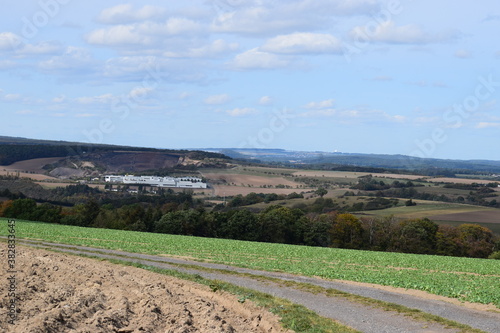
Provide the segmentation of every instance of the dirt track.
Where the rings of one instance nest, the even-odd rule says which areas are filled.
[[[192,268],[186,269],[175,266],[171,264],[188,264],[266,276],[300,282],[305,282],[326,288],[331,288],[371,298],[399,304],[463,323],[487,332],[500,332],[500,314],[479,309],[470,308],[444,300],[412,295],[395,290],[390,291],[361,285],[294,276],[288,274],[264,272],[207,263],[202,263],[158,256],[145,255],[116,251],[62,245],[57,249],[77,253],[89,253],[88,251],[100,251],[91,254],[104,258],[112,258],[141,263],[162,268],[174,269],[200,275],[206,278],[222,280],[238,285],[265,292],[277,296],[289,299],[296,303],[304,305],[324,316],[339,320],[339,321],[363,332],[374,332],[378,333],[387,332],[456,332],[437,325],[409,319],[405,316],[360,304],[337,297],[328,297],[322,294],[317,295],[275,283],[259,281],[247,276],[228,275],[221,272],[212,272],[200,271]],[[42,243],[46,246],[54,247],[54,244]]]

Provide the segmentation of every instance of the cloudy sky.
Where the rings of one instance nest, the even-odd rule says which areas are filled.
[[[259,0],[107,1],[39,0],[8,2],[0,15],[0,135],[167,148],[234,147],[400,154],[428,157],[467,159],[479,158],[500,160],[500,105],[500,42],[500,5],[497,0],[463,1],[397,0]]]

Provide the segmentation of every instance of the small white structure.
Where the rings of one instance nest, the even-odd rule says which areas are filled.
[[[116,183],[122,183],[123,181],[123,176],[120,176],[109,175],[105,176],[105,182]]]
[[[203,182],[202,178],[192,177],[184,177],[180,178],[170,177],[148,176],[139,176],[127,175],[123,176],[111,175],[104,176],[105,182],[112,183],[117,183],[135,185],[142,185],[160,187],[188,188],[195,188],[202,189],[207,188],[207,184]]]

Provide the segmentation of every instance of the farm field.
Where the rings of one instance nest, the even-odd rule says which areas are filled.
[[[18,221],[16,233],[18,237],[133,252],[179,257],[263,270],[287,272],[300,275],[353,281],[420,290],[465,301],[494,305],[500,309],[500,265],[494,260],[404,254],[310,247],[204,238],[101,229],[97,229]]]
[[[367,211],[361,212],[365,215],[380,216],[396,215],[395,216],[403,218],[430,218],[437,215],[467,213],[471,216],[478,212],[486,212],[481,216],[488,216],[488,221],[467,221],[470,222],[490,222],[489,219],[492,216],[500,216],[500,209],[489,208],[485,207],[462,204],[439,202],[420,200],[412,200],[418,205],[414,206],[399,206],[381,210]]]
[[[0,176],[4,176],[11,175],[14,173],[19,172],[19,176],[23,178],[28,178],[36,181],[53,180],[58,180],[57,178],[49,176],[43,174],[45,170],[42,169],[44,165],[56,162],[62,158],[60,157],[54,157],[52,158],[43,158],[33,159],[16,162],[10,165],[6,166],[0,166]]]
[[[208,287],[185,280],[152,272],[134,267],[121,266],[102,261],[25,247],[18,247],[17,267],[18,289],[23,291],[19,301],[22,308],[14,325],[8,324],[6,320],[0,321],[0,331],[13,333],[32,332],[191,332],[232,331],[257,333],[262,331],[258,326],[265,326],[273,332],[284,332],[279,322],[279,318],[262,308],[258,308],[249,302],[239,302],[237,296],[227,293],[215,293]],[[3,283],[0,287],[0,294],[6,296],[8,292],[8,285]],[[3,266],[0,270],[3,276],[8,276]]]
[[[220,196],[224,196],[246,195],[252,192],[259,193],[265,193],[288,194],[294,192],[299,192],[307,189],[301,188],[296,188],[302,184],[286,178],[281,173],[291,172],[287,169],[260,168],[254,167],[253,168],[239,167],[230,169],[212,169],[204,170],[201,175],[206,178],[213,188],[212,195]],[[276,188],[276,186],[283,187],[288,188]]]
[[[500,224],[500,210],[496,209],[489,210],[484,210],[472,211],[456,213],[440,214],[432,216],[429,218],[444,221],[458,221],[468,223],[468,222],[477,223],[496,223]]]
[[[21,172],[20,171],[19,176],[22,178],[26,178],[31,179],[35,181],[54,180],[58,180],[57,178],[40,174],[36,174]],[[0,167],[0,176],[6,176],[15,174],[15,171],[4,171],[4,169]]]
[[[37,172],[43,172],[43,166],[49,164],[54,163],[64,158],[65,157],[52,157],[50,158],[41,158],[25,160],[17,162],[7,166],[0,166],[0,169],[3,170],[4,169],[8,171]]]
[[[416,175],[394,174],[386,173],[375,173],[361,172],[339,171],[319,171],[303,170],[292,173],[296,176],[317,177],[324,177],[343,178],[356,179],[359,177],[369,175],[371,174],[373,177],[382,178],[407,179],[412,180],[427,178],[422,176]]]
[[[262,193],[266,194],[270,193],[283,194],[289,194],[295,192],[300,192],[305,190],[303,189],[296,189],[268,188],[251,187],[239,186],[215,185],[213,187],[212,195],[221,197],[226,196],[235,196],[240,194],[245,196],[246,195],[253,192],[256,193]]]
[[[427,181],[432,182],[454,183],[463,184],[470,184],[474,183],[481,184],[486,184],[494,182],[490,180],[479,179],[459,178],[448,178],[442,177],[440,178],[432,178],[426,179]]]
[[[69,185],[75,185],[78,183],[72,182],[34,182],[39,185],[40,185],[45,188],[50,189],[56,188],[59,187],[65,187]],[[99,188],[100,190],[104,190],[105,186],[106,185],[98,184],[85,184],[88,185],[90,187],[95,188]]]
[[[380,217],[394,215],[395,217],[407,219],[428,218],[438,224],[448,224],[456,226],[466,223],[472,223],[479,224],[488,228],[496,234],[500,234],[500,209],[489,208],[485,207],[459,204],[418,200],[413,200],[418,205],[409,207],[405,206],[401,206],[380,210],[368,211],[360,212],[362,217],[373,216]]]

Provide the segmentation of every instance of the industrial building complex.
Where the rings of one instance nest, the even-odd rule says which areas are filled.
[[[187,188],[197,188],[202,189],[207,188],[207,184],[200,178],[194,177],[183,177],[179,178],[171,177],[147,176],[139,176],[127,175],[123,176],[117,175],[104,175],[105,182],[110,183],[116,183],[134,185],[140,185],[160,187]]]

